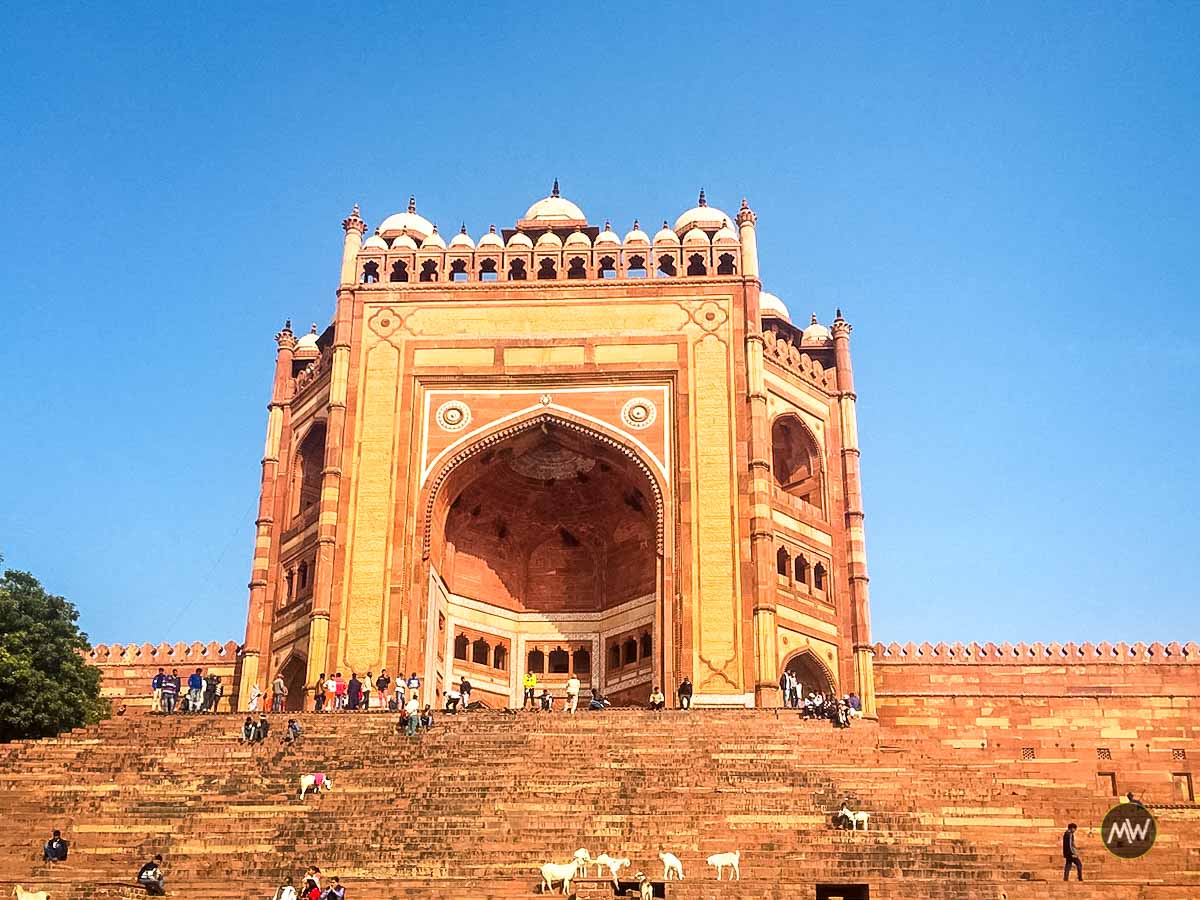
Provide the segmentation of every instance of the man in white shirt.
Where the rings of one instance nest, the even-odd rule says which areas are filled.
[[[323,708],[327,712],[332,712],[336,706],[335,699],[336,689],[337,685],[334,677],[330,676],[325,683],[326,701]]]
[[[408,736],[415,736],[419,722],[420,706],[417,693],[413,693],[405,705],[405,710],[407,717],[407,732]]]
[[[567,700],[566,707],[566,711],[572,715],[576,712],[580,687],[580,682],[575,674],[571,674],[566,686]]]

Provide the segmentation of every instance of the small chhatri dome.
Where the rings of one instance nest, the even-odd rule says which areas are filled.
[[[594,242],[596,246],[603,244],[620,244],[620,239],[618,235],[611,230],[611,224],[607,219],[604,225],[604,229],[596,238]]]
[[[698,228],[706,232],[717,231],[729,222],[729,216],[717,208],[708,206],[704,190],[700,189],[697,206],[685,212],[676,220],[674,228],[675,232],[681,235],[694,228]]]
[[[311,331],[297,340],[294,352],[295,358],[314,358],[319,356],[319,349],[317,344],[318,338],[318,326],[314,322],[311,327]]]
[[[625,235],[624,243],[641,243],[650,244],[650,238],[645,232],[641,230],[639,221],[635,219],[632,230]]]
[[[434,226],[426,219],[416,213],[415,197],[410,196],[407,211],[389,216],[379,226],[378,233],[386,239],[407,235],[418,241],[423,241],[433,232]]]
[[[557,178],[556,178],[550,195],[536,202],[525,212],[524,221],[536,223],[544,223],[552,225],[557,222],[586,222],[586,216],[578,206],[560,195]]]
[[[559,248],[563,246],[563,241],[552,231],[547,231],[538,237],[535,246],[540,247],[552,247]]]
[[[664,221],[661,229],[654,236],[654,243],[666,242],[675,244],[679,244],[679,236],[669,226],[668,222]]]
[[[736,243],[740,240],[737,233],[732,227],[727,219],[721,228],[714,234],[712,239],[714,244],[721,242],[731,242]]]
[[[422,249],[428,249],[435,248],[446,249],[446,243],[438,232],[437,225],[433,224],[431,233],[425,240],[422,245]]]
[[[393,240],[392,245],[392,249],[418,250],[418,248],[415,240],[410,235],[401,235]]]
[[[459,233],[452,238],[449,243],[449,247],[463,247],[469,249],[475,249],[475,243],[468,234],[465,223],[463,223]]]
[[[762,291],[759,296],[760,312],[760,318],[775,318],[790,322],[790,315],[783,301],[773,293]]]
[[[509,238],[507,246],[510,248],[520,247],[532,249],[533,243],[529,236],[520,232],[516,232]]]
[[[803,330],[801,345],[823,344],[832,340],[832,334],[829,328],[824,325],[819,323],[815,312],[811,317],[811,323]]]
[[[384,250],[388,249],[388,244],[380,235],[378,228],[375,233],[364,241],[361,250]]]
[[[569,247],[573,246],[588,247],[593,246],[588,236],[577,228],[576,230],[569,235],[563,245]]]
[[[490,247],[502,248],[504,246],[502,238],[498,235],[494,224],[489,227],[489,232],[480,238],[477,245],[479,248]]]
[[[709,237],[705,232],[697,228],[693,228],[686,233],[683,238],[683,243],[698,243],[706,245],[709,244]]]

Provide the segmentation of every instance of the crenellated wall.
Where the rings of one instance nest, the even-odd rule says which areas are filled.
[[[185,684],[187,676],[197,668],[203,669],[205,675],[212,673],[220,676],[225,686],[225,692],[218,711],[225,712],[236,708],[236,692],[240,674],[241,648],[237,642],[231,641],[223,643],[129,644],[96,644],[84,658],[102,671],[102,695],[113,703],[114,710],[122,704],[127,705],[130,713],[149,712],[152,702],[151,680],[161,666],[169,673],[176,668]]]

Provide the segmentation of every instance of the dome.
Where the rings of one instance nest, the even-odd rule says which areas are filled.
[[[511,249],[517,247],[532,249],[533,243],[529,236],[522,233],[518,232],[512,235],[508,241],[507,247]]]
[[[489,227],[489,232],[480,238],[477,245],[478,248],[490,247],[503,248],[504,244],[502,238],[496,233],[495,226],[493,225]]]
[[[376,232],[364,241],[361,250],[388,250],[388,243]]]
[[[550,195],[534,203],[526,212],[524,219],[534,221],[551,223],[559,221],[586,221],[586,217],[580,208],[573,203],[560,196],[558,182],[556,178]]]
[[[610,223],[606,220],[603,232],[602,230],[593,243],[597,246],[604,244],[614,244],[619,245],[621,242],[619,237],[616,233],[612,231]]]
[[[304,335],[297,340],[293,353],[294,357],[299,358],[316,358],[319,354],[317,324],[313,322],[310,333]]]
[[[786,307],[780,298],[774,294],[766,291],[762,291],[759,296],[760,310],[760,318],[775,318],[790,322],[790,316]]]
[[[432,226],[432,232],[422,243],[421,250],[436,249],[446,249],[446,242],[438,232],[436,224]]]
[[[650,238],[645,232],[641,230],[638,220],[635,220],[631,231],[626,234],[624,241],[626,244],[633,243],[641,243],[650,244]]]
[[[570,247],[572,246],[587,247],[591,247],[592,243],[586,234],[577,229],[567,237],[564,246]]]
[[[665,220],[663,226],[655,235],[653,241],[656,244],[663,242],[675,244],[679,244],[679,238],[675,232],[671,229]]]
[[[709,245],[709,238],[705,232],[697,228],[693,228],[684,235],[683,240],[685,244],[694,242],[701,243],[705,245]]]
[[[468,234],[464,223],[461,228],[460,232],[453,237],[449,243],[449,247],[453,248],[458,247],[469,249],[475,249],[475,243]]]
[[[392,245],[392,249],[417,250],[417,244],[410,235],[401,235],[393,240]]]
[[[434,230],[434,226],[426,219],[416,213],[415,198],[410,197],[407,211],[389,216],[379,226],[378,233],[384,238],[392,238],[402,235],[409,235],[418,240],[423,240]]]
[[[693,228],[699,228],[706,231],[716,231],[731,220],[729,216],[718,208],[708,206],[704,191],[700,190],[697,206],[685,212],[677,218],[674,229],[676,233],[681,234]]]
[[[740,240],[737,233],[731,226],[727,220],[722,227],[713,236],[712,240],[714,244],[721,242],[729,242],[736,243]]]
[[[825,343],[833,339],[829,328],[819,323],[814,313],[811,318],[811,323],[804,330],[802,334],[802,345]]]
[[[549,231],[542,234],[537,240],[535,246],[540,247],[548,247],[561,248],[563,244],[562,240],[554,233]]]

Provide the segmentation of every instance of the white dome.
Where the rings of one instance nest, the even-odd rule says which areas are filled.
[[[529,236],[520,232],[516,232],[509,238],[507,246],[509,248],[519,247],[532,249],[533,243]]]
[[[707,234],[703,231],[697,228],[693,228],[684,235],[683,240],[685,244],[694,242],[706,245],[710,243]]]
[[[654,244],[663,243],[679,244],[679,237],[668,225],[664,220],[663,227],[655,235],[653,240]]]
[[[294,356],[304,358],[313,358],[319,356],[317,325],[313,323],[310,333],[304,335],[297,340],[294,350]]]
[[[586,234],[581,231],[577,230],[567,236],[564,246],[571,247],[569,246],[591,247],[591,241]]]
[[[433,225],[431,234],[422,242],[421,250],[436,249],[446,249],[446,243],[437,230],[437,226]]]
[[[483,235],[479,240],[477,246],[478,248],[491,247],[503,248],[504,244],[502,238],[496,233],[495,226],[491,225],[488,233]]]
[[[620,244],[620,239],[618,235],[611,230],[610,223],[606,221],[604,229],[597,237],[594,242],[596,246],[603,244]]]
[[[405,234],[413,237],[418,240],[423,240],[434,230],[434,226],[426,219],[416,213],[415,199],[410,196],[409,205],[407,211],[389,216],[379,226],[378,233],[385,238],[392,238]]]
[[[650,244],[650,237],[643,231],[640,228],[639,222],[636,219],[633,224],[633,229],[625,235],[624,243],[641,243]]]
[[[460,247],[471,249],[475,249],[475,243],[467,233],[465,223],[459,233],[453,236],[449,243],[449,248]]]
[[[819,323],[814,313],[811,318],[811,323],[804,330],[802,334],[802,345],[809,344],[818,344],[827,342],[833,339],[830,329],[824,325]]]
[[[393,240],[392,245],[392,249],[396,249],[417,250],[417,245],[414,239],[408,235],[401,235]]]
[[[759,296],[760,308],[760,318],[776,318],[790,322],[790,316],[786,307],[780,298],[774,294],[766,291],[761,291]]]
[[[729,224],[727,220],[723,227],[714,234],[712,240],[714,244],[721,242],[729,242],[736,243],[740,240],[737,233]]]
[[[542,222],[571,221],[585,221],[586,217],[580,208],[573,203],[560,196],[557,178],[555,179],[551,194],[533,204],[526,212],[524,219]]]
[[[680,234],[697,227],[706,231],[714,231],[719,229],[726,223],[731,220],[729,216],[718,208],[708,206],[703,189],[701,189],[697,206],[685,212],[676,219],[674,231]]]
[[[563,244],[562,240],[552,232],[545,232],[537,239],[535,247],[550,247],[561,248]]]
[[[366,239],[362,245],[362,250],[387,250],[388,246],[387,242],[377,232]]]

